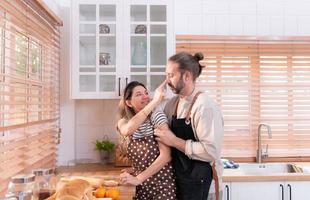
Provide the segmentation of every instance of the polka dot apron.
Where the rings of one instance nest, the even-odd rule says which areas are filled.
[[[135,200],[176,200],[176,189],[174,176],[172,167],[170,161],[158,172],[146,180],[140,185],[136,187],[136,193]],[[128,157],[132,162],[133,167],[134,171],[133,175],[137,175],[151,165],[159,155],[159,150],[157,142],[153,135],[142,138],[136,139],[132,139],[128,145]]]

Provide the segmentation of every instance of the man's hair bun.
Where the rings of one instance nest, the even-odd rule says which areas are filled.
[[[194,54],[194,58],[195,57],[197,61],[203,60],[204,59],[204,55],[200,52],[198,52]]]

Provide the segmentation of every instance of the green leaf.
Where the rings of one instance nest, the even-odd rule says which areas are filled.
[[[93,143],[95,144],[95,149],[97,150],[112,151],[114,149],[115,145],[112,141],[108,140],[97,140]]]

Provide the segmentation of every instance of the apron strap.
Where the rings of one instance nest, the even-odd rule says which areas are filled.
[[[187,125],[191,122],[190,121],[191,110],[194,104],[198,97],[202,92],[200,91],[196,93],[191,103],[188,111],[187,112],[186,119],[185,117],[185,122]]]
[[[213,176],[214,184],[215,186],[215,190],[216,200],[220,200],[219,193],[220,189],[219,191],[219,181],[218,176],[215,165],[215,161],[214,161],[212,166]]]
[[[176,118],[177,116],[177,111],[180,98],[179,96],[178,96],[175,102],[174,109],[174,114],[173,114]]]

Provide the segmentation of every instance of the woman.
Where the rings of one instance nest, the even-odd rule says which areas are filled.
[[[160,103],[164,96],[166,84],[162,83],[156,90],[153,100],[151,102],[147,90],[143,84],[135,81],[128,84],[125,89],[119,107],[119,111],[120,119],[117,125],[118,131],[124,136],[130,136],[130,141],[127,150],[127,155],[133,166],[133,171],[130,173],[124,171],[121,175],[121,182],[125,184],[128,183],[136,186],[136,199],[141,200],[155,200],[159,199],[164,200],[176,199],[174,175],[172,170],[170,152],[170,148],[156,141],[154,137],[154,128],[157,127],[164,129],[168,128],[166,116],[161,112],[151,112]]]

